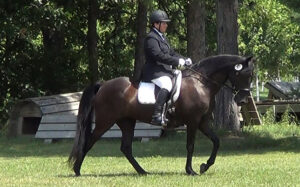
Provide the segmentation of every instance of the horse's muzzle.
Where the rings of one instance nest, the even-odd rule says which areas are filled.
[[[241,90],[235,95],[234,99],[238,106],[240,106],[248,103],[248,98],[250,95],[250,91],[245,90]]]

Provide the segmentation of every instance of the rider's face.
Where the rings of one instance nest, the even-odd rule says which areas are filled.
[[[159,23],[154,23],[155,28],[159,30],[161,33],[165,33],[167,29],[168,26],[167,22],[161,22]]]

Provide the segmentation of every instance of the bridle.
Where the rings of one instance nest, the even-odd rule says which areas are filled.
[[[193,67],[193,65],[191,66],[187,66],[184,68],[191,71],[195,73],[201,77],[207,80],[208,81],[213,83],[221,87],[225,87],[231,90],[233,94],[233,96],[235,96],[241,91],[249,92],[252,90],[249,88],[237,89],[231,82],[230,80],[225,82],[226,83],[219,83],[219,82],[208,77],[191,68],[192,67]],[[198,77],[190,76],[198,80],[199,81],[201,81]]]

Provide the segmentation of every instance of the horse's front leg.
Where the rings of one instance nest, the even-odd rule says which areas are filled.
[[[194,146],[196,130],[198,130],[191,125],[188,125],[187,128],[187,142],[186,146],[187,152],[186,168],[186,173],[190,175],[197,175],[197,173],[193,170],[192,165],[192,158],[194,150]]]
[[[209,124],[205,124],[199,127],[200,131],[204,134],[209,138],[210,138],[213,143],[213,147],[212,152],[206,164],[204,163],[201,164],[200,169],[200,173],[202,174],[208,170],[210,166],[214,164],[216,158],[217,152],[219,148],[219,139],[216,135],[208,125]]]

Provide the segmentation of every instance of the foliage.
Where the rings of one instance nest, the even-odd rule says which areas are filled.
[[[99,34],[99,45],[98,49],[99,57],[99,66],[101,79],[107,80],[115,77],[122,76],[130,76],[131,70],[133,69],[134,59],[134,49],[136,33],[135,32],[135,22],[136,10],[137,8],[134,2],[130,1],[125,1],[119,3],[110,1],[106,1],[100,6],[101,12],[101,16],[99,20],[99,24],[98,28]]]
[[[0,78],[1,82],[0,97],[0,124],[4,124],[13,103],[18,99],[23,98],[78,90],[80,85],[85,82],[86,79],[84,75],[86,71],[81,66],[85,51],[82,49],[85,42],[85,34],[78,28],[82,28],[81,22],[77,18],[76,14],[72,14],[72,9],[66,9],[57,5],[55,2],[29,1],[11,1],[0,5],[0,26],[1,30],[0,34],[2,39],[0,42]]]
[[[267,125],[272,124],[276,123],[275,122],[275,116],[273,108],[269,108],[266,112],[262,117],[262,120],[263,124]]]
[[[290,16],[293,11],[284,5],[277,1],[259,0],[244,0],[239,12],[240,34],[240,42],[239,47],[242,54],[253,55],[257,58],[257,67],[259,76],[266,81],[282,77],[288,80],[294,77],[298,77],[300,68],[300,30],[299,25],[293,22]]]
[[[299,122],[300,119],[297,119],[296,115],[293,110],[292,111],[290,107],[288,107],[288,108],[283,114],[281,117],[281,123],[284,125],[295,125],[300,124],[300,120]]]
[[[289,124],[291,123],[285,123],[284,121],[279,123],[267,124],[263,123],[263,125],[255,126],[248,126],[244,127],[243,132],[249,136],[252,136],[253,138],[258,137],[267,138],[278,139],[286,137],[300,137],[299,125],[294,124],[296,123]],[[275,142],[274,140],[273,144]],[[273,143],[271,142],[270,142],[271,144]]]

